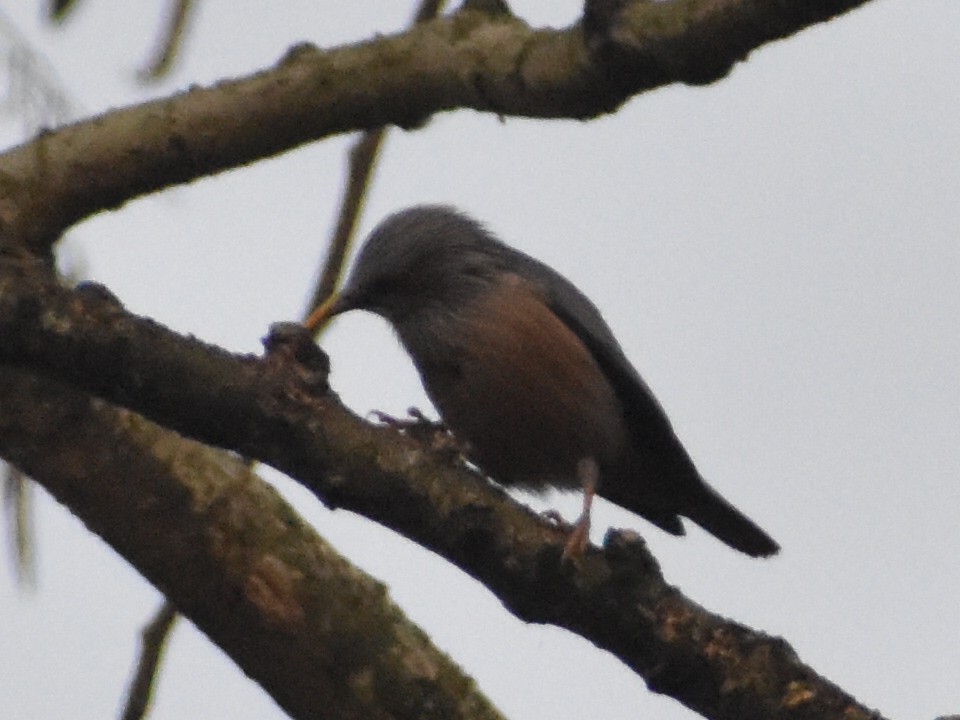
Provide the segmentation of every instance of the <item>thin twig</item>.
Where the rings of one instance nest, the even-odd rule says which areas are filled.
[[[349,251],[359,217],[363,209],[366,194],[387,129],[382,127],[363,133],[349,151],[349,165],[347,185],[342,199],[337,223],[321,273],[304,317],[320,305],[333,294],[343,274],[344,262]],[[442,8],[445,0],[423,0],[414,15],[413,25],[434,18]]]
[[[437,16],[442,9],[445,0],[423,0],[415,14],[413,20],[413,24],[423,22],[431,19]]]
[[[345,191],[342,199],[337,223],[320,277],[311,299],[307,314],[332,295],[342,274],[343,266],[366,195],[367,190],[381,145],[386,132],[386,127],[377,129],[363,133],[349,151],[349,175]]]
[[[51,20],[58,23],[63,21],[70,12],[76,6],[76,0],[53,0],[50,4],[48,11]]]
[[[182,46],[186,28],[187,19],[194,4],[192,0],[173,0],[173,10],[166,28],[166,32],[152,60],[138,74],[139,78],[145,82],[158,80],[168,74]]]
[[[17,469],[8,465],[5,469],[3,481],[3,503],[8,514],[13,543],[14,559],[17,581],[21,588],[28,589],[35,587],[36,571],[33,553],[34,543],[31,519],[29,495],[29,479]]]
[[[157,673],[165,646],[178,614],[173,605],[166,598],[154,618],[143,630],[141,652],[134,678],[129,691],[126,704],[122,716],[122,720],[140,720],[146,715],[151,701]]]

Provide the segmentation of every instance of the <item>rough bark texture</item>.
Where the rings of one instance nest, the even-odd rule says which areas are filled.
[[[73,291],[62,288],[37,260],[9,257],[0,263],[0,362],[23,365],[130,408],[182,433],[260,459],[299,480],[328,505],[347,508],[392,528],[438,553],[484,583],[521,619],[566,627],[619,657],[645,679],[652,690],[670,695],[708,718],[854,719],[879,717],[802,663],[786,643],[709,613],[669,586],[640,538],[613,532],[602,549],[591,548],[578,567],[560,560],[565,534],[462,466],[449,451],[433,449],[430,440],[367,424],[345,409],[327,387],[327,358],[297,326],[281,326],[268,339],[266,357],[234,356],[127,313],[110,295],[92,284]],[[290,583],[317,581],[293,574],[280,537],[267,545],[277,557],[259,550],[246,574],[267,573],[261,584],[282,625],[302,623],[312,612],[288,597]],[[171,576],[144,572],[176,599]],[[193,536],[172,543],[187,553],[196,548]],[[202,573],[213,572],[213,563],[203,556],[196,561]],[[171,560],[166,545],[161,563],[180,565],[189,554]],[[230,603],[231,592],[210,588],[220,602]],[[130,501],[135,503],[143,488],[134,487]],[[220,615],[214,622],[229,622],[229,615]]]
[[[611,112],[637,93],[674,82],[700,84],[721,78],[753,49],[863,4],[868,0],[676,0],[669,2],[595,0],[587,3],[584,20],[564,30],[536,30],[507,13],[490,14],[469,8],[419,25],[404,33],[323,51],[307,44],[293,49],[273,69],[116,111],[49,132],[0,156],[0,229],[4,242],[18,242],[44,252],[67,227],[96,212],[117,207],[132,198],[258,160],[334,134],[392,124],[410,128],[423,124],[433,113],[461,108],[518,116],[584,119]]]
[[[252,162],[331,135],[390,124],[418,128],[436,113],[464,107],[504,115],[587,118],[612,111],[638,92],[675,82],[701,84],[721,77],[753,49],[862,4],[868,0],[589,0],[582,20],[566,30],[534,30],[492,2],[479,2],[398,35],[333,49],[297,46],[273,69],[103,115],[46,133],[0,156],[0,364],[0,454],[31,474],[135,565],[296,717],[492,717],[495,713],[465,678],[385,601],[382,588],[339,559],[276,496],[232,459],[159,429],[121,405],[179,433],[262,460],[298,479],[328,505],[351,508],[429,547],[483,582],[520,618],[567,627],[617,655],[658,692],[667,693],[710,718],[879,718],[800,662],[786,643],[712,615],[668,585],[640,539],[613,533],[603,549],[591,548],[578,567],[560,562],[564,534],[462,466],[438,438],[371,426],[350,413],[327,388],[327,359],[304,335],[289,327],[270,336],[266,357],[234,356],[130,314],[100,285],[63,289],[44,263],[61,232],[82,219],[145,194]]]
[[[235,457],[192,441],[73,388],[21,369],[0,365],[0,454],[37,480],[142,573],[294,718],[435,718],[492,719],[501,717],[462,671],[392,604],[383,586],[348,563],[313,531],[278,494]]]

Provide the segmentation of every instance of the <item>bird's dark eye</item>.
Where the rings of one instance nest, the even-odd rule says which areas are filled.
[[[478,265],[467,265],[464,269],[463,274],[469,277],[481,277],[485,274],[483,269]]]
[[[459,273],[467,278],[476,279],[484,279],[489,278],[496,272],[489,262],[475,261],[477,262],[466,262]]]

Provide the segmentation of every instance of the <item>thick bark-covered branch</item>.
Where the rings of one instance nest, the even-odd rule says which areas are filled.
[[[183,337],[125,311],[104,289],[92,285],[73,290],[62,288],[39,261],[0,255],[0,362],[27,366],[141,413],[173,429],[262,460],[297,478],[327,504],[348,508],[392,528],[440,554],[483,582],[521,619],[563,626],[615,654],[645,679],[653,691],[666,693],[709,718],[795,718],[852,720],[879,717],[802,663],[786,643],[707,612],[668,585],[640,539],[614,532],[601,550],[591,547],[578,567],[561,562],[564,533],[517,503],[446,453],[395,429],[370,426],[349,412],[327,388],[326,358],[295,325],[271,335],[266,358],[239,357]],[[194,560],[201,573],[211,571],[209,559],[195,556],[194,542],[186,542],[176,564]],[[243,611],[223,596],[224,588],[208,590],[235,611]],[[126,547],[121,532],[116,547],[128,557],[138,550]],[[164,590],[170,580],[160,572],[149,576]],[[166,555],[156,559],[162,569],[175,561]],[[189,601],[177,600],[187,615],[194,609]],[[130,522],[119,512],[116,523]],[[140,497],[142,487],[128,489]]]
[[[0,454],[37,480],[159,588],[293,718],[379,718],[491,720],[501,717],[467,676],[392,604],[383,587],[339,556],[273,490],[236,457],[183,438],[136,415],[29,371],[0,365]]]
[[[468,9],[414,27],[404,33],[328,50],[301,45],[270,70],[117,111],[47,133],[0,156],[0,237],[44,253],[66,228],[86,217],[151,192],[265,158],[330,135],[388,125],[417,126],[436,112],[465,107],[504,115],[586,118],[613,111],[635,93],[674,82],[705,83],[721,77],[753,49],[861,5],[869,0],[691,0],[591,0],[582,21],[564,30],[535,30],[512,16]]]

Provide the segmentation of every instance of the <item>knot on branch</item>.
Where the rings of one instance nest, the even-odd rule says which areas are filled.
[[[628,96],[641,90],[675,82],[703,86],[725,77],[736,63],[746,57],[750,49],[766,39],[767,33],[752,20],[753,10],[737,0],[726,2],[652,2],[648,0],[587,0],[581,25],[585,46],[595,62],[604,67],[606,78]]]
[[[323,395],[329,391],[328,381],[330,369],[329,357],[314,341],[310,331],[300,323],[283,322],[271,324],[267,336],[262,339],[265,351],[265,360],[274,367],[281,366],[286,370],[292,370],[296,372],[300,380],[313,391]]]

